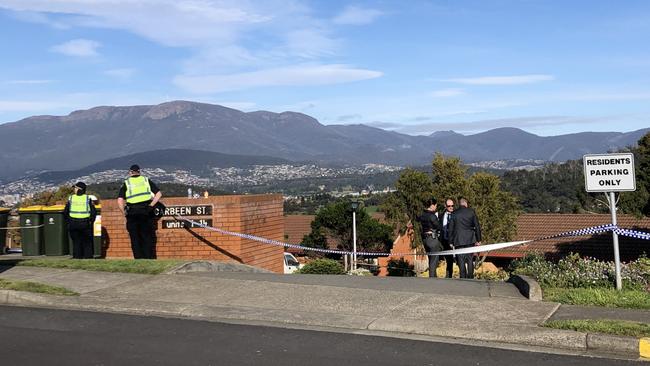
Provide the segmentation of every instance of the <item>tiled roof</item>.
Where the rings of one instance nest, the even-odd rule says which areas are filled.
[[[285,215],[285,229],[284,242],[291,244],[300,244],[304,236],[309,234],[311,231],[311,222],[315,219],[315,215]],[[337,249],[337,244],[336,240],[329,238],[328,242],[330,249]],[[381,213],[374,213],[371,217],[383,222],[385,216]],[[300,252],[299,250],[289,248],[288,250],[293,253]]]
[[[588,236],[553,239],[535,242],[524,245],[491,252],[488,256],[493,257],[515,258],[524,256],[528,252],[541,252],[551,256],[561,257],[571,252],[579,253],[581,255],[610,260],[613,258],[612,232],[607,233]],[[581,214],[521,214],[517,221],[517,233],[514,240],[529,240],[569,231],[611,223],[611,215]],[[304,236],[311,231],[310,223],[316,217],[312,215],[286,215],[285,220],[285,241],[294,244],[299,244]],[[650,256],[650,241],[619,236],[619,245],[621,260],[626,261],[635,259],[644,252]],[[650,218],[638,218],[628,215],[618,215],[618,227],[633,229],[645,232],[650,232]],[[336,244],[331,242],[330,247],[336,250]],[[372,216],[380,220],[380,213]]]
[[[503,257],[520,257],[531,251],[541,252],[551,256],[560,257],[572,252],[585,256],[611,260],[613,256],[612,232],[606,233],[587,236],[552,239],[534,242],[524,245],[491,252],[488,256]],[[517,233],[514,240],[529,240],[569,231],[611,223],[611,215],[589,214],[521,214],[517,221]],[[650,241],[619,236],[619,245],[621,260],[626,261],[635,259],[644,252],[650,255]],[[628,215],[618,215],[617,219],[619,227],[632,229],[646,232],[650,232],[650,218],[638,218]]]

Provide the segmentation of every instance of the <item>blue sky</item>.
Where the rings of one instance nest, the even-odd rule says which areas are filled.
[[[0,0],[0,124],[39,114],[65,115],[75,110],[101,105],[155,104],[178,99],[221,104],[242,110],[299,111],[313,116],[324,124],[365,124],[410,134],[426,134],[445,129],[470,134],[498,127],[516,127],[544,136],[586,131],[630,131],[650,126],[650,1],[546,0],[368,1],[186,0]]]

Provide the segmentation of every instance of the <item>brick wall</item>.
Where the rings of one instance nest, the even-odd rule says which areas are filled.
[[[158,258],[197,259],[237,262],[264,268],[279,273],[283,273],[283,248],[236,237],[225,235],[201,228],[186,228],[162,229],[162,221],[172,218],[166,217],[158,222],[156,253]],[[284,225],[282,195],[248,195],[216,196],[207,198],[191,199],[175,197],[164,197],[162,201],[166,206],[197,205],[212,205],[212,216],[194,216],[195,219],[212,219],[212,226],[226,230],[254,235],[276,240],[283,241]],[[102,210],[103,252],[107,258],[133,258],[125,220],[118,208],[116,200],[102,201]]]

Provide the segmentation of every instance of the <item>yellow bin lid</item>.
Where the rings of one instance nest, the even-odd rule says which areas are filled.
[[[0,208],[0,213],[5,213],[11,211],[11,209],[9,208]]]
[[[23,207],[19,208],[18,211],[20,213],[37,212],[42,211],[43,206],[39,205],[34,205],[36,206],[31,206]]]
[[[47,212],[63,212],[65,208],[65,205],[53,205],[51,206],[42,206],[42,211]]]

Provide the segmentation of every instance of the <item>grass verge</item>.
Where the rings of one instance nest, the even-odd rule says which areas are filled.
[[[650,309],[650,295],[648,292],[639,290],[621,290],[601,288],[543,288],[543,300],[575,305],[595,306],[619,308],[642,309]]]
[[[180,260],[152,260],[140,259],[136,260],[128,259],[88,259],[84,260],[70,259],[27,259],[16,263],[20,266],[59,268],[93,271],[116,272],[146,274],[160,274],[185,262]]]
[[[75,292],[62,287],[43,284],[33,282],[23,281],[15,281],[3,279],[0,279],[0,289],[8,290],[21,291],[40,293],[56,295],[75,296],[80,295]]]
[[[622,336],[643,337],[650,337],[650,324],[618,320],[559,320],[555,321],[550,321],[544,324],[545,327],[578,331],[583,332],[612,334]]]

